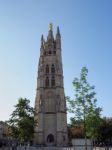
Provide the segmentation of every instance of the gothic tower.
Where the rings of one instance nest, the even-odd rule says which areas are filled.
[[[62,57],[61,54],[61,37],[59,29],[59,27],[57,27],[57,31],[55,39],[54,38],[53,33],[53,29],[52,24],[50,24],[48,34],[46,42],[42,34],[41,40],[40,55],[38,69],[37,87],[35,105],[35,119],[36,123],[35,128],[35,144],[49,146],[66,146],[67,144],[67,129],[66,108],[66,104],[64,92],[63,79]]]

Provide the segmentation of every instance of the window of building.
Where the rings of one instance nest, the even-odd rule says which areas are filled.
[[[56,51],[53,51],[54,54],[56,54]]]
[[[49,50],[49,54],[52,54],[51,50],[50,52]]]
[[[46,68],[46,73],[49,73],[49,65],[47,63]]]
[[[63,136],[63,141],[65,141],[65,136]]]
[[[44,55],[46,55],[46,51],[45,50]]]
[[[48,87],[49,85],[49,77],[46,77],[45,85]]]
[[[52,64],[51,69],[51,73],[55,73],[55,69],[54,64]]]
[[[55,78],[53,76],[51,79],[51,86],[55,86]]]

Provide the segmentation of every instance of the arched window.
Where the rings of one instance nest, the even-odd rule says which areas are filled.
[[[51,86],[55,86],[55,80],[54,75],[51,79]]]
[[[46,78],[45,84],[48,88],[49,84],[49,78],[47,76]]]
[[[45,50],[44,55],[46,55],[46,51]]]
[[[49,73],[49,65],[47,63],[46,68],[46,73]]]
[[[54,64],[52,64],[51,69],[51,73],[55,73],[55,69]]]
[[[53,51],[54,54],[56,54],[56,51]]]
[[[63,136],[63,141],[65,141],[65,136]]]
[[[49,143],[53,143],[54,141],[54,136],[51,134],[50,133],[47,137],[47,142]]]
[[[49,54],[52,54],[51,50],[50,52],[49,50]]]

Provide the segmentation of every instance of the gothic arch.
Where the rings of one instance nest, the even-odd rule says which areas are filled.
[[[54,136],[51,134],[50,133],[47,137],[47,143],[53,143],[54,141]]]
[[[47,63],[46,68],[46,73],[49,73],[49,65]]]
[[[49,85],[49,77],[46,77],[45,84],[47,88]]]
[[[56,77],[52,76],[51,81],[51,86],[55,86],[55,78]]]
[[[55,73],[55,68],[54,64],[52,64],[51,69],[51,73]]]

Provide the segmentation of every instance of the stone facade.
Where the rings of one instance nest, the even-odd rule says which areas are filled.
[[[2,121],[0,121],[0,139],[7,139],[9,135],[9,126],[7,125],[8,124]]]
[[[59,27],[58,26],[57,31],[55,39],[54,40],[52,25],[51,23],[49,29],[48,34],[46,42],[42,34],[41,41],[40,55],[38,69],[37,88],[36,92],[35,109],[35,123],[36,121],[35,130],[35,136],[34,141],[36,145],[55,146],[66,146],[67,144],[67,127],[66,108],[66,104],[64,92],[63,79],[62,57],[61,54],[61,37],[59,29]]]

